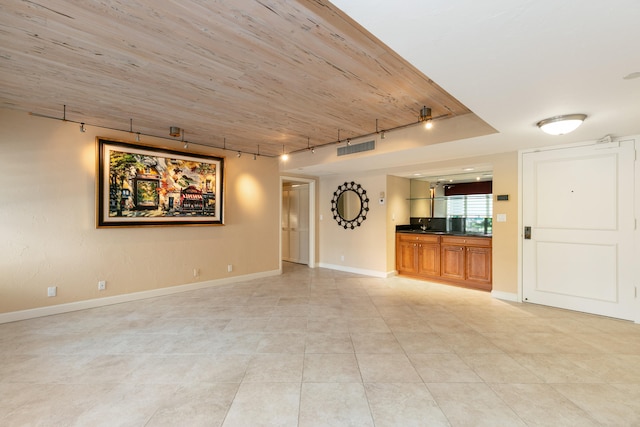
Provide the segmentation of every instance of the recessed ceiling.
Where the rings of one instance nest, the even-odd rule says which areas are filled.
[[[134,0],[101,2],[75,2],[52,0],[46,2],[26,1],[10,2],[2,6],[1,25],[0,106],[7,108],[94,125],[169,138],[169,126],[178,126],[185,132],[179,137],[193,143],[272,156],[415,122],[421,106],[431,107],[434,116],[454,117],[470,113],[469,109],[329,2],[236,0],[227,2]]]

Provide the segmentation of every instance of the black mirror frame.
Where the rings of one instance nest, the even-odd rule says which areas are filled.
[[[353,182],[346,182],[338,187],[338,188],[333,194],[331,212],[332,210],[333,218],[339,223],[337,224],[345,229],[355,229],[356,226],[361,226],[362,222],[366,220],[366,216],[369,209],[368,205],[369,199],[366,194],[366,190],[363,189],[361,185]],[[338,201],[341,195],[347,191],[353,191],[360,197],[361,205],[360,211],[356,218],[349,220],[343,218],[338,211]]]

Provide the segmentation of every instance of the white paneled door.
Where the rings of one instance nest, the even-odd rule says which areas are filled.
[[[556,149],[523,154],[523,288],[524,301],[635,321],[635,289],[633,281],[634,255],[634,142],[630,142],[604,143],[588,146]]]
[[[292,184],[288,183],[283,186],[282,209],[282,260],[304,264],[309,264],[309,184]]]

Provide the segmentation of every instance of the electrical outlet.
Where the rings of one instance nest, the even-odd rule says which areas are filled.
[[[47,292],[47,296],[50,297],[55,297],[57,294],[57,286],[50,286],[52,287],[48,287]]]
[[[106,281],[99,281],[98,284],[98,290],[105,290],[106,288]]]
[[[233,266],[232,264],[228,264],[227,269],[228,272],[232,272],[233,270]]]
[[[341,255],[341,261],[344,261],[345,260],[345,256],[343,255]]]

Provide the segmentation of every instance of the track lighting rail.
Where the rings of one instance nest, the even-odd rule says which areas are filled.
[[[138,132],[133,132],[132,118],[130,121],[130,125],[129,130],[101,125],[95,125],[85,122],[67,119],[66,116],[66,106],[65,106],[63,118],[41,114],[40,113],[28,112],[32,116],[73,123],[81,125],[81,132],[88,126],[109,130],[135,134],[136,141],[140,143],[140,137],[143,136],[155,138],[170,141],[182,143],[185,149],[190,145],[219,149],[236,153],[240,153],[254,156],[254,158],[260,157],[275,158],[279,157],[279,155],[274,155],[264,154],[259,152],[259,145],[257,151],[245,151],[229,148],[226,147],[226,138],[223,147],[184,139],[177,139],[173,137],[168,137],[146,133]]]
[[[62,118],[32,112],[28,113],[33,116],[79,124],[81,132],[85,132],[87,126],[127,133],[135,134],[135,140],[139,143],[142,136],[183,143],[185,150],[190,145],[212,148],[235,152],[238,158],[243,154],[252,155],[254,160],[260,156],[270,158],[275,158],[308,151],[315,153],[316,149],[326,146],[338,144],[345,142],[349,144],[354,140],[367,138],[381,135],[381,139],[385,139],[388,133],[420,124],[426,122],[430,122],[448,117],[451,114],[444,114],[439,116],[431,117],[431,109],[426,107],[421,110],[418,122],[413,122],[387,129],[378,129],[378,121],[376,118],[376,130],[369,133],[350,137],[343,140],[340,137],[340,129],[338,129],[338,138],[337,140],[311,146],[309,137],[307,147],[287,152],[286,153],[284,145],[282,155],[277,155],[261,154],[259,144],[256,151],[244,151],[226,147],[226,138],[224,138],[223,146],[202,143],[184,139],[184,130],[174,126],[170,127],[171,138],[169,137],[133,131],[133,119],[130,119],[128,130],[100,125],[94,125],[84,122],[67,119],[66,114],[66,105],[64,105]],[[182,139],[178,140],[173,136],[179,136],[178,130],[182,130]]]

